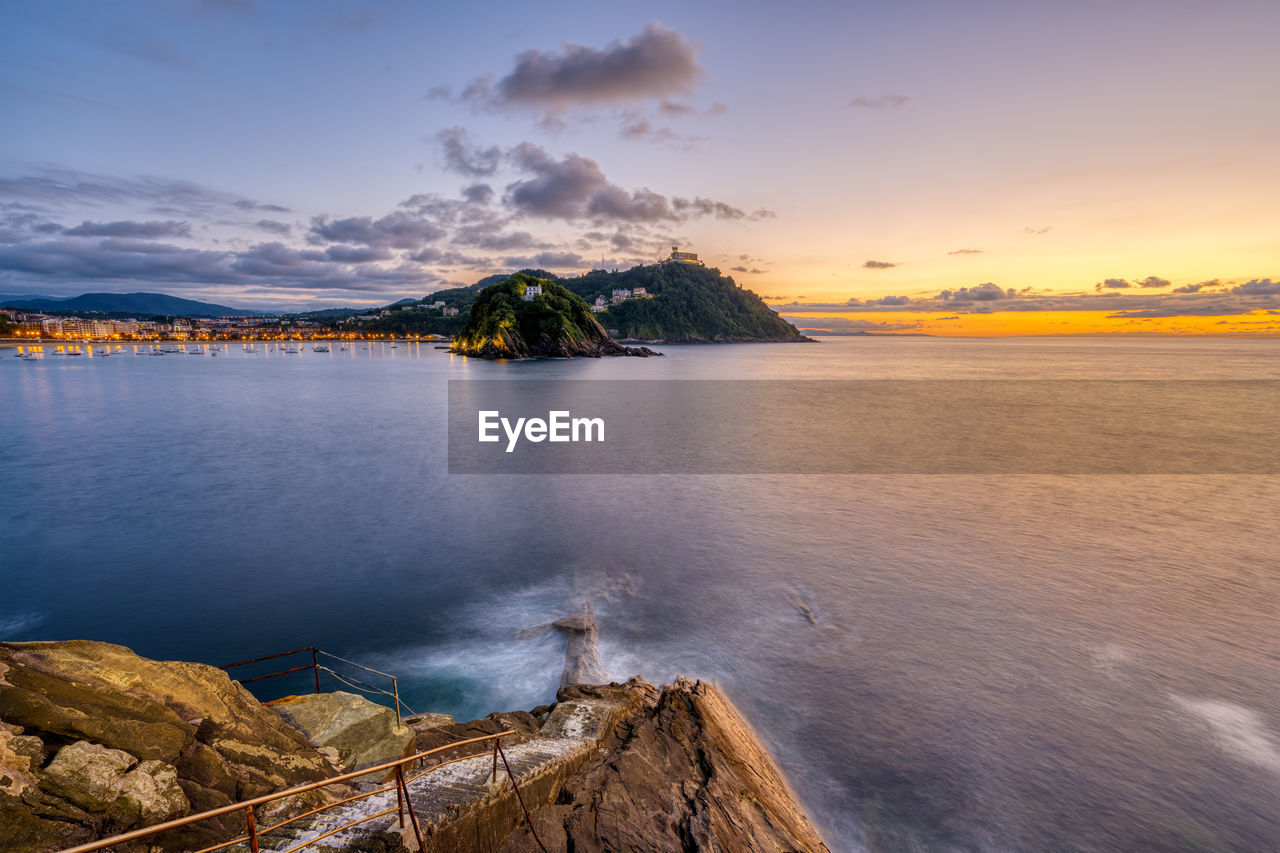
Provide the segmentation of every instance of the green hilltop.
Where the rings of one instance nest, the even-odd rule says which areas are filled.
[[[578,277],[560,278],[542,270],[523,270],[515,275],[550,283],[580,299],[588,317],[620,338],[665,342],[782,342],[806,340],[797,329],[770,309],[754,292],[743,288],[714,268],[679,262],[666,262],[615,272],[596,270]],[[438,291],[411,305],[363,325],[362,329],[377,333],[459,335],[466,329],[479,295],[493,285],[509,281],[515,276],[495,275],[468,287]],[[599,296],[609,303],[614,290],[633,291],[643,287],[649,298],[629,298],[610,305],[605,312],[591,313],[589,307]],[[457,316],[444,317],[440,308],[428,308],[437,301],[459,311]],[[566,315],[575,325],[581,326],[575,318]]]

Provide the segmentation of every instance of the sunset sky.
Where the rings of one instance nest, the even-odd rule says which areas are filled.
[[[758,293],[802,327],[934,334],[1280,333],[1280,89],[1280,3],[1197,0],[1084,2],[668,3],[498,4],[190,2],[4,4],[0,45],[0,294],[69,296],[88,291],[152,291],[258,309],[382,304],[529,265],[565,274],[653,262],[679,244]]]

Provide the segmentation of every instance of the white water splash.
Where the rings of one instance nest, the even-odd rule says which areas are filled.
[[[1194,699],[1173,695],[1172,699],[1179,707],[1193,715],[1208,726],[1215,744],[1225,752],[1240,760],[1263,768],[1280,775],[1280,741],[1269,729],[1263,716],[1249,708],[1227,701]]]

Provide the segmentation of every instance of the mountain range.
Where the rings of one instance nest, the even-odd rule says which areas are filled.
[[[138,292],[134,293],[88,293],[68,298],[33,296],[0,296],[0,306],[35,312],[78,312],[119,313],[191,317],[248,316],[262,315],[269,312],[249,310],[193,300],[162,294]]]

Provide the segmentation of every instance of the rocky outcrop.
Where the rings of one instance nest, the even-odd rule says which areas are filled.
[[[0,849],[15,853],[53,850],[335,775],[338,770],[299,733],[219,669],[201,664],[147,660],[120,646],[86,641],[0,644]],[[160,839],[165,849],[196,847],[241,831],[244,819],[233,815]]]
[[[596,851],[601,850],[744,853],[752,850],[826,852],[827,848],[759,738],[720,690],[704,682],[681,679],[661,690],[634,679],[626,685],[605,687],[577,686],[562,688],[557,697],[564,703],[596,698],[625,703],[630,709],[602,743],[598,754],[569,777],[551,799],[533,810],[533,827],[548,850]],[[514,853],[538,849],[524,824],[507,838],[500,851]]]
[[[488,742],[438,754],[426,763],[444,765],[424,774],[415,770],[408,789],[428,851],[521,853],[538,849],[532,831],[553,851],[802,851],[824,853],[827,849],[764,746],[723,693],[707,683],[682,679],[661,689],[634,678],[625,684],[564,686],[553,705],[458,724],[443,714],[412,719],[412,749],[421,751],[486,734],[514,731],[503,739],[505,760],[497,765]],[[10,853],[45,853],[96,838],[339,774],[338,769],[280,717],[215,668],[195,664],[148,661],[117,645],[78,642],[0,644],[0,849]],[[323,836],[331,849],[405,851],[416,848],[411,826],[399,827],[397,794],[382,788],[365,799],[349,799],[351,790],[291,798],[290,814],[308,813],[296,824],[265,831],[262,850],[283,850]],[[238,815],[148,839],[145,846],[115,848],[124,852],[194,849],[237,836],[244,828]],[[312,734],[356,728],[376,716],[341,697],[313,699]],[[591,627],[586,614],[560,629],[584,638]],[[509,761],[531,823],[505,774]],[[311,814],[312,807],[342,798],[338,809]],[[264,828],[282,816],[268,812],[258,816]],[[358,816],[375,819],[347,827]]]
[[[336,749],[344,773],[388,762],[409,754],[415,738],[415,732],[400,721],[393,710],[357,695],[341,691],[289,697],[285,700],[272,703],[271,707],[302,733],[317,747]]]
[[[509,278],[486,287],[477,294],[465,327],[454,339],[450,350],[457,354],[488,359],[514,359],[536,357],[582,357],[625,356],[646,357],[659,354],[645,347],[626,347],[613,340],[601,326],[581,297],[554,282],[517,273]],[[538,295],[525,298],[526,288],[538,288]]]

